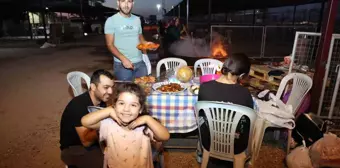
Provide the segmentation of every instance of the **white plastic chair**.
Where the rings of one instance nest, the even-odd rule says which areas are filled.
[[[163,64],[165,65],[166,70],[173,69],[174,69],[181,65],[186,66],[187,66],[187,62],[185,60],[178,58],[165,58],[161,60],[157,63],[156,70],[156,77],[159,77],[160,75],[160,69]]]
[[[294,114],[296,113],[302,102],[302,101],[310,89],[312,88],[313,82],[312,80],[308,75],[300,73],[291,73],[287,75],[286,75],[281,81],[279,88],[277,92],[276,97],[280,99],[282,96],[287,85],[290,80],[293,80],[293,84],[292,88],[291,93],[288,100],[286,104],[288,104],[292,105]]]
[[[288,100],[286,104],[292,105],[293,109],[293,113],[295,116],[295,114],[299,108],[302,102],[302,101],[311,88],[313,83],[312,79],[307,75],[300,73],[291,73],[287,75],[281,80],[281,82],[279,88],[276,95],[277,98],[281,99],[282,96],[287,85],[290,80],[293,80],[292,87],[292,89]],[[263,137],[266,129],[270,127],[277,128],[281,128],[281,127],[274,124],[259,117],[259,119],[258,117],[259,122],[256,122],[255,130],[254,131],[255,135],[254,144],[254,153],[253,158],[254,156],[255,160],[259,153],[261,145],[262,145]],[[289,129],[288,132],[287,149],[287,153],[289,153],[290,149],[291,134],[292,130]],[[279,136],[279,130],[274,132],[274,134],[277,140],[278,140]]]
[[[152,71],[152,68],[150,60],[148,56],[149,55],[143,54],[142,53],[142,58],[144,62],[146,65],[148,73],[148,75],[151,75]]]
[[[224,63],[218,60],[209,58],[204,58],[206,59],[200,59],[195,62],[194,67],[194,72],[196,77],[197,75],[197,68],[200,67],[202,75],[211,74],[215,74],[218,68],[216,67],[218,67],[222,68],[223,64]]]
[[[82,84],[81,79],[85,80],[87,87],[88,90],[90,87],[90,77],[86,74],[82,72],[78,71],[74,71],[67,74],[67,80],[70,85],[71,86],[75,97],[85,92],[82,87]]]
[[[247,107],[242,106],[233,104],[229,104],[221,102],[202,101],[198,101],[196,105],[196,120],[198,124],[199,122],[198,114],[200,110],[204,110],[206,116],[208,121],[210,133],[210,143],[211,141],[209,152],[203,146],[203,157],[201,165],[201,168],[206,168],[208,163],[209,157],[219,158],[218,159],[230,161],[234,161],[234,144],[235,132],[238,124],[240,120],[243,115],[249,117],[250,123],[249,137],[248,144],[248,154],[251,154],[251,146],[253,129],[255,120],[257,116],[254,110]],[[201,133],[199,128],[199,133],[201,138]]]

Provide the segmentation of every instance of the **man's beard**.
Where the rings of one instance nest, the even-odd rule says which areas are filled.
[[[106,97],[108,96],[109,98],[107,99],[110,99],[110,95],[108,94],[102,94],[99,92],[95,93],[95,95],[96,99],[100,102],[105,102],[105,104],[108,100],[104,97]]]
[[[130,15],[131,13],[132,7],[129,11],[125,12],[122,7],[119,6],[119,8],[120,12],[121,12],[126,15]]]

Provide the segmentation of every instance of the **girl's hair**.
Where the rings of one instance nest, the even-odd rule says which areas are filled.
[[[113,96],[113,105],[114,107],[120,95],[121,94],[126,92],[134,94],[139,98],[139,103],[141,106],[142,113],[139,115],[148,115],[148,113],[146,105],[146,95],[143,89],[138,85],[134,83],[120,83],[122,84],[117,84]]]
[[[233,54],[226,59],[224,63],[221,71],[223,75],[228,75],[226,74],[230,73],[233,75],[239,76],[248,74],[249,73],[251,64],[249,59],[246,54],[238,53],[237,54]]]

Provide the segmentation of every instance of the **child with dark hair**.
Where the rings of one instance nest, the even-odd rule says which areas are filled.
[[[126,83],[117,86],[113,100],[113,106],[94,112],[90,113],[82,118],[82,123],[85,127],[93,129],[99,129],[100,140],[106,142],[107,146],[105,153],[104,163],[106,162],[110,168],[125,168],[129,167],[148,168],[153,168],[152,153],[150,139],[148,135],[152,134],[157,141],[165,141],[169,139],[169,133],[164,126],[150,116],[148,114],[145,103],[146,99],[146,96],[142,88],[133,83]]]
[[[243,77],[249,73],[251,64],[249,58],[244,54],[233,54],[226,59],[221,70],[222,74],[216,81],[211,81],[201,84],[198,96],[198,101],[220,101],[228,103],[236,104],[248,107],[253,109],[253,100],[251,95],[248,89],[244,87],[239,84],[239,80]],[[234,151],[235,155],[244,152],[247,147],[248,143],[250,126],[250,121],[248,117],[243,116],[237,126],[236,133],[236,137],[234,141]],[[210,146],[210,135],[208,122],[203,111],[199,111],[199,116],[204,118],[205,122],[199,126],[201,133],[202,144],[205,149],[209,150]]]

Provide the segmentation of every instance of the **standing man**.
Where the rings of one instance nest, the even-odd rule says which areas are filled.
[[[88,106],[95,106],[106,107],[106,103],[110,98],[112,94],[112,88],[114,84],[113,76],[110,72],[103,70],[98,70],[93,73],[91,79],[90,90],[74,98],[69,102],[64,111],[62,115],[60,126],[60,140],[61,158],[64,163],[70,168],[76,167],[77,168],[103,168],[103,163],[104,157],[98,142],[98,135],[96,130],[89,129],[82,126],[81,122],[81,118],[87,114],[88,114]]]
[[[129,81],[133,81],[135,78],[145,76],[147,75],[147,68],[142,58],[142,53],[138,48],[137,50],[137,45],[141,43],[147,43],[144,38],[142,34],[141,22],[140,18],[130,13],[134,4],[134,0],[117,0],[117,4],[119,9],[118,13],[108,18],[106,21],[104,29],[105,32],[106,44],[108,48],[114,56],[114,74],[117,80]]]

